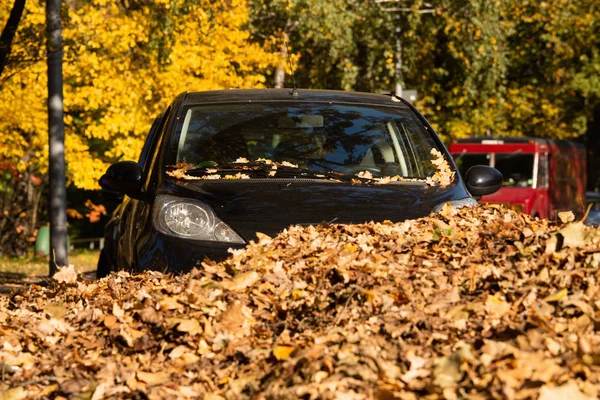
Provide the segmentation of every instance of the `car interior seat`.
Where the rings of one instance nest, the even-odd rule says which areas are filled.
[[[389,162],[396,162],[394,155],[394,151],[392,146],[386,141],[388,140],[382,138],[376,142],[368,149],[363,158],[359,164],[362,168],[366,169],[373,168],[378,168],[385,164]]]

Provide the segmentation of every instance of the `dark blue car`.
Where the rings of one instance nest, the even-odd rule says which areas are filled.
[[[475,204],[474,197],[492,193],[500,187],[503,177],[491,167],[476,166],[466,174],[464,182],[439,138],[421,114],[405,101],[392,95],[314,90],[263,89],[214,91],[181,94],[155,122],[150,132],[138,162],[126,161],[112,165],[99,182],[106,191],[125,195],[106,228],[106,245],[99,260],[98,275],[103,276],[114,269],[177,271],[186,272],[206,258],[219,260],[227,256],[229,248],[241,248],[259,232],[273,236],[292,224],[353,223],[388,220],[399,221],[425,216],[448,201],[457,206]]]

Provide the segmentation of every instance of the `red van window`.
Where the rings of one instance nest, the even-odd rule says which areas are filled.
[[[460,173],[463,177],[470,168],[475,165],[490,165],[490,154],[483,153],[479,154],[475,153],[459,153],[457,154],[453,154],[452,156],[458,168]]]
[[[534,154],[509,154],[495,153],[495,167],[503,174],[504,180],[503,186],[530,187],[534,186],[533,185]]]

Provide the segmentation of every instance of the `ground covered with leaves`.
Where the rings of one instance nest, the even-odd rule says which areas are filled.
[[[456,209],[445,207],[441,212],[415,221],[290,228],[273,239],[260,234],[258,240],[220,264],[208,262],[187,275],[173,277],[151,272],[136,276],[120,273],[96,282],[86,282],[69,269],[60,270],[53,287],[34,287],[1,300],[0,321],[3,398],[101,398],[308,399],[487,399],[592,399],[600,395],[600,232],[572,221],[553,224],[495,206]]]

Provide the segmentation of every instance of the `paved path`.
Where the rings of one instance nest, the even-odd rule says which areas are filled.
[[[2,272],[0,275],[0,295],[8,295],[14,290],[25,288],[33,284],[36,284],[42,286],[47,285],[51,279],[47,276],[22,274],[10,272]],[[86,280],[94,280],[96,276],[96,270],[84,272],[82,275]]]

